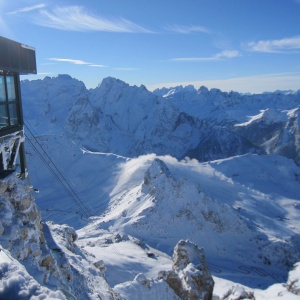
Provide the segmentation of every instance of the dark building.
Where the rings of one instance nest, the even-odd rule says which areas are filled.
[[[4,176],[8,173],[15,170],[18,157],[20,162],[20,172],[22,177],[26,177],[26,165],[24,147],[23,114],[22,111],[22,105],[20,87],[20,75],[29,74],[36,74],[36,62],[35,49],[33,48],[0,36],[0,176]]]

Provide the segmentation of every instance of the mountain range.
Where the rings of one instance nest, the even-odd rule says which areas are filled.
[[[202,87],[197,90],[192,86],[157,89],[151,92],[144,86],[131,86],[121,80],[107,77],[94,89],[86,89],[83,83],[67,75],[21,82],[25,124],[26,146],[30,183],[38,192],[34,197],[44,223],[43,235],[50,254],[57,266],[42,280],[39,271],[25,263],[26,270],[40,285],[41,294],[52,295],[43,288],[55,291],[57,287],[63,293],[54,297],[72,299],[144,299],[192,299],[188,289],[203,300],[210,292],[201,290],[193,280],[202,272],[207,286],[212,287],[204,256],[214,282],[213,299],[244,299],[254,297],[258,299],[296,299],[300,293],[300,225],[300,151],[299,122],[300,91],[256,94],[243,94]],[[5,249],[18,249],[5,254],[15,260],[21,245],[17,243]],[[177,263],[182,251],[189,254],[190,264]],[[198,257],[201,267],[192,259],[194,255]],[[32,255],[30,249],[23,258]],[[82,290],[77,286],[82,281]]]
[[[203,86],[198,90],[190,86],[156,90],[152,92],[148,91],[144,86],[130,86],[120,80],[112,78],[106,78],[94,89],[87,90],[83,83],[66,75],[61,75],[55,78],[47,77],[43,80],[22,82],[23,99],[27,102],[24,106],[24,112],[27,119],[38,131],[43,129],[43,133],[62,133],[79,144],[91,150],[113,153],[130,157],[151,153],[155,153],[159,155],[170,155],[179,159],[186,157],[195,158],[200,161],[207,161],[249,153],[266,154],[278,154],[292,159],[299,165],[300,161],[299,152],[299,103],[300,91],[292,93],[279,92],[254,95],[244,95],[234,92],[227,93],[216,89],[209,90]]]

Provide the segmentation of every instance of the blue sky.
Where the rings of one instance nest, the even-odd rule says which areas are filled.
[[[31,75],[28,79],[35,79],[62,74],[68,74],[84,82],[89,89],[95,87],[107,76],[116,77],[132,85],[144,85],[151,90],[157,87],[193,84],[197,88],[204,85],[210,88],[215,87],[225,91],[235,91],[256,93],[267,91],[291,89],[300,90],[300,0],[165,0],[161,1],[137,0],[40,0],[0,0],[0,35],[23,43],[36,48],[38,75]]]

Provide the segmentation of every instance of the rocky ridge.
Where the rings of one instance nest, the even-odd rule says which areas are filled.
[[[84,261],[86,257],[74,243],[77,237],[76,233],[73,228],[66,225],[55,225],[51,223],[42,223],[42,217],[32,195],[30,186],[24,181],[19,179],[13,174],[0,181],[1,192],[0,197],[1,215],[0,228],[0,242],[2,251],[5,251],[6,259],[0,261],[0,267],[4,273],[18,271],[14,280],[4,279],[0,295],[0,299],[11,299],[16,296],[19,299],[29,299],[32,294],[43,296],[49,299],[97,299],[101,295],[102,299],[113,299],[113,293],[109,294],[110,289],[105,280],[102,273],[95,267],[88,269],[82,264],[75,263],[78,256]],[[28,291],[23,286],[25,280],[31,287]],[[7,258],[13,262],[11,269],[7,263]],[[97,281],[98,289],[94,289],[93,281]],[[19,263],[23,265],[27,271],[22,267]],[[32,277],[36,278],[37,283]]]

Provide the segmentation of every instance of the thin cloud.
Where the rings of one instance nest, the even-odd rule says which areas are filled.
[[[113,18],[109,19],[94,15],[86,11],[83,7],[79,6],[72,6],[62,7],[58,6],[51,10],[43,9],[39,10],[39,15],[34,18],[34,22],[38,25],[57,29],[61,30],[72,31],[79,31],[83,32],[92,31],[119,32],[125,32],[132,33],[136,32],[149,33],[152,32],[128,20],[123,18]]]
[[[98,67],[103,68],[107,67],[107,66],[100,64],[89,64],[90,67]]]
[[[203,26],[196,26],[192,25],[188,26],[180,25],[169,25],[165,26],[165,29],[169,31],[184,34],[190,34],[196,32],[207,33],[211,33],[211,31],[207,28]]]
[[[88,62],[81,60],[65,58],[49,58],[47,59],[53,61],[58,62],[62,62],[69,63],[77,65],[86,65],[92,67],[99,67],[103,68],[108,67],[102,64],[97,64],[89,62]],[[42,65],[46,65],[53,64],[55,63],[45,63]]]
[[[256,42],[251,42],[247,44],[246,48],[250,51],[255,52],[276,53],[292,53],[296,51],[296,50],[300,50],[300,36],[296,36],[294,37],[275,40],[263,40]]]
[[[9,14],[14,14],[25,13],[44,8],[46,5],[42,3],[43,4],[39,4],[32,6],[30,6],[22,8],[19,9],[11,12],[6,13]]]
[[[240,52],[235,50],[225,50],[221,52],[216,54],[216,55],[209,57],[198,57],[174,58],[169,60],[174,61],[185,61],[189,62],[206,61],[215,61],[224,59],[229,58],[235,58],[239,56],[241,56]]]
[[[92,65],[92,63],[87,62],[80,60],[71,59],[65,58],[48,58],[48,60],[60,62],[65,62],[78,65]]]

